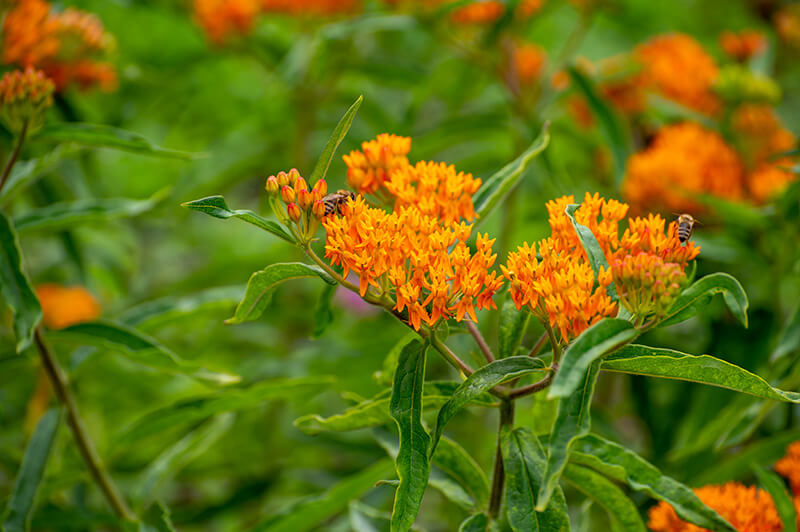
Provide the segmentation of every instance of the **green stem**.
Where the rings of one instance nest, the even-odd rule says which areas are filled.
[[[16,143],[10,156],[6,163],[0,178],[0,192],[1,192],[6,183],[17,160],[26,136],[28,125],[28,121],[23,121],[22,128],[17,139]]]
[[[75,400],[69,388],[67,378],[49,347],[46,343],[40,327],[35,330],[34,341],[42,359],[44,369],[60,402],[64,405],[67,413],[67,420],[82,457],[95,481],[98,485],[116,514],[127,521],[136,522],[137,518],[118,491],[109,475],[103,466],[99,456],[88,435],[82,419],[79,414]]]
[[[545,331],[540,337],[534,345],[528,355],[528,356],[533,357],[537,356],[540,351],[544,345],[548,338],[548,335]]]
[[[553,353],[553,358],[552,362],[553,366],[557,366],[560,360],[561,356],[561,348],[553,330],[549,323],[543,322],[546,331],[550,341]]]
[[[492,519],[496,519],[499,515],[502,502],[503,492],[505,481],[505,475],[502,457],[501,441],[503,429],[512,429],[514,421],[514,402],[509,400],[505,400],[501,403],[500,410],[500,417],[493,476],[489,502],[489,515]]]

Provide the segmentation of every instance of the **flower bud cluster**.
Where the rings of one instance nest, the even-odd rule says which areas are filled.
[[[306,242],[312,237],[325,213],[325,205],[323,199],[327,193],[327,183],[323,178],[316,182],[313,189],[309,190],[307,182],[296,169],[292,168],[288,173],[283,171],[268,177],[266,181],[265,188],[269,194],[271,206],[277,218],[290,225],[291,230],[298,232],[302,242]]]
[[[626,255],[619,259],[615,259],[611,266],[611,270],[621,304],[634,316],[645,317],[653,315],[657,317],[663,316],[670,307],[680,293],[687,280],[686,275],[678,263],[666,262],[658,256],[651,253],[642,252],[636,255]]]
[[[0,81],[0,118],[14,134],[19,134],[27,125],[27,134],[32,133],[40,127],[43,121],[45,112],[53,103],[52,95],[54,90],[54,83],[45,76],[43,72],[28,67],[25,71],[17,70],[5,73]]]

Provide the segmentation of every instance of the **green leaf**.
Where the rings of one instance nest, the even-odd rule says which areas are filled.
[[[229,387],[223,390],[182,399],[171,404],[154,410],[141,416],[118,437],[116,444],[120,446],[127,446],[135,444],[147,437],[177,427],[199,422],[217,414],[255,408],[266,401],[275,399],[290,400],[298,397],[305,400],[317,393],[325,386],[334,381],[331,377],[308,377],[273,379],[255,383],[248,387]]]
[[[118,316],[119,321],[130,326],[137,327],[145,325],[151,327],[203,312],[215,310],[231,310],[242,298],[245,291],[245,285],[214,287],[184,296],[169,296],[141,303],[125,310]]]
[[[399,450],[395,463],[400,483],[396,490],[391,523],[391,532],[404,532],[410,530],[416,518],[428,480],[430,469],[428,454],[431,439],[421,422],[423,387],[425,373],[427,344],[417,340],[408,344],[400,354],[393,384],[390,411],[397,424],[399,433]]]
[[[770,357],[770,363],[774,363],[800,348],[800,306],[798,306],[781,332],[778,343]]]
[[[790,496],[787,492],[784,482],[777,474],[757,466],[753,466],[752,470],[756,476],[761,487],[769,493],[777,509],[784,527],[782,532],[796,532],[797,528],[797,515],[794,504]]]
[[[338,285],[332,285],[326,284],[323,288],[314,310],[314,329],[312,333],[312,338],[318,338],[322,336],[332,322],[334,317],[331,307],[332,301]]]
[[[226,385],[238,382],[241,378],[236,375],[212,371],[195,362],[182,359],[168,348],[149,336],[125,325],[104,320],[77,324],[69,327],[48,333],[48,337],[55,340],[78,341],[86,344],[109,349],[120,353],[133,361],[169,374],[184,375],[199,380],[219,385]]]
[[[523,310],[519,312],[510,297],[507,297],[502,307],[499,330],[499,358],[506,358],[516,355],[519,349],[530,319],[530,313]]]
[[[34,332],[42,317],[41,307],[28,278],[22,267],[19,243],[17,235],[10,221],[2,211],[0,211],[0,293],[4,302],[13,313],[13,326],[17,340],[16,351],[20,352],[31,345]]]
[[[578,223],[575,218],[575,212],[580,208],[580,204],[570,204],[565,208],[565,213],[570,220],[577,235],[586,254],[595,276],[594,288],[598,286],[598,277],[600,266],[608,271],[609,265],[597,240],[590,228]],[[611,297],[612,301],[617,301],[618,297],[615,284],[612,282],[606,288],[607,295]]]
[[[217,195],[183,203],[180,205],[189,209],[201,212],[210,216],[221,219],[237,218],[262,229],[290,243],[295,244],[297,243],[296,239],[285,230],[282,226],[275,222],[268,220],[249,210],[231,210],[228,206],[223,196]]]
[[[640,333],[631,323],[625,320],[613,318],[605,318],[583,331],[576,339],[571,342],[565,351],[557,372],[548,393],[548,398],[565,398],[571,396],[585,381],[585,376],[589,369],[590,365],[600,358],[613,352],[634,339]]]
[[[557,532],[569,529],[566,501],[560,488],[555,488],[555,493],[546,506],[539,511],[537,501],[544,479],[547,457],[537,437],[528,428],[519,428],[512,430],[504,427],[501,433],[501,450],[506,479],[506,505],[510,527],[516,532]]]
[[[47,462],[54,444],[61,419],[61,413],[59,409],[49,409],[40,419],[26,449],[9,501],[2,527],[3,532],[23,532],[29,530],[32,513],[38,489],[43,480]]]
[[[433,442],[431,453],[435,451],[439,439],[445,426],[459,410],[476,396],[486,392],[501,383],[530,373],[544,369],[544,362],[540,359],[533,358],[526,356],[515,356],[494,361],[478,369],[459,386],[445,405],[440,409],[433,432]]]
[[[579,439],[574,445],[570,458],[571,462],[592,468],[616,480],[626,483],[633,489],[645,492],[659,500],[669,503],[675,510],[678,516],[685,520],[707,529],[729,531],[734,530],[717,512],[705,505],[690,488],[668,476],[664,475],[660,470],[629,449],[594,434],[589,434]]]
[[[550,138],[548,130],[550,124],[546,122],[540,134],[533,142],[528,149],[515,159],[486,180],[473,198],[478,223],[487,218],[491,212],[512,189],[516,186],[530,162],[548,146]]]
[[[557,486],[561,474],[567,462],[572,447],[577,439],[587,434],[591,427],[590,410],[591,402],[599,371],[599,362],[594,362],[590,367],[578,391],[567,398],[559,400],[549,443],[547,465],[537,500],[537,512],[545,509],[553,492]]]
[[[311,497],[287,509],[283,514],[274,517],[252,528],[255,532],[302,532],[312,530],[320,530],[323,523],[346,508],[349,502],[359,497],[374,487],[377,482],[392,474],[392,462],[387,458],[379,461],[351,476],[340,481],[318,496]]]
[[[569,66],[568,72],[574,84],[585,98],[590,108],[599,121],[604,138],[611,151],[616,185],[620,187],[624,178],[627,159],[630,152],[630,143],[625,133],[622,121],[616,111],[612,109],[600,95],[591,80],[573,66]]]
[[[485,473],[478,464],[460,444],[446,437],[442,437],[432,459],[435,466],[452,478],[464,489],[479,508],[484,509],[488,506],[489,492],[489,483]]]
[[[332,278],[319,266],[296,262],[297,263],[283,263],[273,264],[260,271],[253,273],[250,278],[243,298],[236,309],[233,317],[224,321],[228,324],[237,324],[258,319],[270,302],[273,291],[280,283],[294,279],[319,277],[327,283],[333,285],[337,282]]]
[[[605,359],[602,364],[603,370],[689,381],[724,388],[762,398],[786,402],[800,403],[800,393],[781,390],[773,387],[762,378],[740,367],[709,355],[691,355],[668,349],[651,347],[634,344],[625,347],[615,354]]]
[[[394,374],[399,356],[402,351],[408,343],[420,338],[416,332],[410,331],[395,344],[389,352],[384,360],[381,371],[375,372],[374,377],[379,384],[390,386],[393,381]]]
[[[480,513],[482,514],[476,514],[469,517],[461,523],[458,532],[486,532],[489,524],[489,519],[486,514]]]
[[[564,470],[563,477],[580,491],[590,497],[606,510],[611,524],[611,530],[615,532],[645,532],[647,531],[636,506],[625,494],[620,488],[603,476],[590,469],[570,464]]]
[[[139,523],[138,532],[177,532],[172,522],[170,512],[166,506],[159,502],[152,506],[145,517],[143,521]]]
[[[140,475],[134,490],[135,494],[134,498],[139,502],[139,508],[145,508],[149,502],[158,497],[159,488],[193,460],[202,455],[221,437],[229,430],[233,423],[233,413],[223,413],[196,429],[191,431],[180,440],[162,452],[158,457],[154,459]]]
[[[325,178],[330,164],[339,145],[345,137],[349,130],[356,114],[363,100],[363,95],[360,95],[345,113],[340,120],[334,130],[317,162],[309,180],[312,185],[320,179]]]
[[[726,304],[736,318],[746,327],[748,326],[747,309],[749,304],[747,296],[739,282],[729,274],[718,272],[704,277],[698,280],[684,290],[666,314],[659,326],[670,325],[681,322],[695,315],[710,302],[712,295],[722,293]]]
[[[85,146],[109,148],[151,156],[182,159],[188,160],[206,156],[205,155],[164,148],[155,145],[140,134],[112,127],[107,125],[75,122],[60,122],[46,125],[36,134],[36,138],[60,142],[70,142]]]
[[[40,157],[23,161],[18,161],[13,168],[7,182],[0,192],[0,204],[5,203],[17,193],[34,182],[43,174],[51,169],[66,156],[71,155],[79,150],[72,148],[68,148],[62,145],[57,147],[48,153]]]
[[[152,209],[162,198],[164,194],[157,194],[153,197],[145,200],[133,200],[124,198],[106,199],[93,199],[79,200],[69,203],[57,203],[30,210],[15,219],[14,224],[20,232],[27,230],[40,230],[69,229],[80,223],[101,222],[112,219],[137,216]]]

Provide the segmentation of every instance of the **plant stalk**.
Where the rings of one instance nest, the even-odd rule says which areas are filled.
[[[28,125],[28,121],[24,121],[20,132],[11,154],[4,167],[2,175],[0,178],[0,192],[1,192],[7,181],[18,158],[27,133]]]
[[[490,518],[494,520],[498,518],[502,502],[505,479],[505,473],[502,458],[502,452],[501,445],[502,433],[504,429],[512,429],[514,421],[514,404],[512,400],[505,400],[501,402],[500,411],[500,417],[495,460],[488,510]]]
[[[57,361],[55,356],[46,343],[40,327],[35,330],[34,340],[43,362],[43,367],[49,378],[56,395],[67,411],[67,420],[82,457],[92,476],[116,514],[121,518],[129,521],[136,522],[137,518],[118,491],[109,475],[103,466],[99,456],[90,439],[78,411],[76,402],[68,386],[67,378]]]
[[[481,333],[477,327],[474,323],[470,321],[466,321],[467,328],[475,340],[480,349],[489,363],[494,362],[496,359],[487,343]]]

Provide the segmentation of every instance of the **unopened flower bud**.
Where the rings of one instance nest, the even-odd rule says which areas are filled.
[[[324,202],[320,200],[316,200],[313,205],[312,210],[314,217],[321,220],[325,215],[325,206]]]
[[[300,177],[298,177],[294,182],[294,188],[296,192],[299,192],[300,190],[304,190],[308,191],[308,187],[307,183],[304,178]]]
[[[27,133],[31,134],[40,128],[43,122],[45,110],[53,104],[52,96],[54,89],[54,84],[44,73],[29,67],[25,71],[17,70],[5,73],[0,81],[0,117],[12,132],[18,134],[22,131],[23,127],[27,127]]]
[[[307,210],[312,203],[312,199],[311,194],[308,190],[304,189],[299,189],[296,194],[297,198],[297,203],[302,210]]]
[[[323,179],[319,179],[315,184],[313,188],[313,191],[319,194],[320,196],[321,197],[327,194],[327,182]]]
[[[294,202],[296,198],[296,194],[293,188],[285,184],[280,190],[281,198],[284,202],[288,204]]]
[[[299,171],[295,168],[293,168],[289,171],[288,176],[291,185],[294,186],[298,179],[301,178]]]
[[[276,177],[274,175],[267,178],[265,188],[269,193],[273,195],[277,194],[280,190],[280,186]]]
[[[287,206],[287,213],[290,219],[297,223],[300,220],[302,213],[300,209],[296,203],[289,203]]]
[[[280,188],[291,185],[289,176],[284,171],[281,171],[277,174],[277,178]]]

